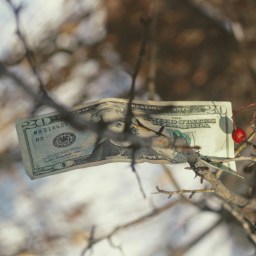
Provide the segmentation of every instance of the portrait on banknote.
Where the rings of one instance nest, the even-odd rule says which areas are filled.
[[[167,160],[170,158],[159,153],[152,147],[140,147],[136,148],[127,140],[120,140],[113,138],[107,138],[105,137],[96,145],[91,154],[88,158],[87,157],[88,162],[105,160],[110,159],[114,157],[117,159],[131,159],[133,158],[138,159]],[[106,102],[99,105],[95,108],[94,112],[91,117],[91,120],[95,122],[103,122],[108,124],[108,128],[115,132],[120,133],[124,132],[125,124],[125,120],[127,112],[127,104],[122,104],[118,102]],[[132,115],[131,122],[129,125],[129,131],[134,135],[145,138],[150,137],[156,136],[157,129],[156,131],[148,129],[147,127],[141,124],[138,120],[143,119],[142,113],[137,113],[133,112]]]

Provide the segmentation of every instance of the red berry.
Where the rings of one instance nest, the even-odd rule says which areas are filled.
[[[240,128],[236,128],[238,129],[233,130],[232,135],[233,140],[237,143],[239,144],[243,142],[246,138],[246,134],[244,130]]]

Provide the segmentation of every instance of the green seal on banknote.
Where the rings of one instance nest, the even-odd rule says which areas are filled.
[[[170,136],[174,138],[174,140],[179,139],[184,139],[187,145],[190,145],[191,143],[191,139],[188,134],[184,133],[179,130],[176,130],[168,129],[168,131],[170,135]]]

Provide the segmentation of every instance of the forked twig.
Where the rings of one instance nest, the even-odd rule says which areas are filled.
[[[86,251],[92,250],[90,251],[92,251],[94,243],[94,242],[95,226],[93,225],[91,229],[89,238],[88,239],[88,244],[83,250],[81,253],[82,256],[86,253]]]

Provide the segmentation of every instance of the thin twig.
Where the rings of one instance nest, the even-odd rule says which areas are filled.
[[[95,226],[93,225],[91,229],[90,234],[88,241],[88,245],[85,247],[81,253],[81,256],[83,256],[86,252],[87,251],[91,250],[92,252],[93,248],[94,242]]]
[[[169,191],[161,189],[157,186],[156,187],[157,192],[154,192],[154,194],[160,193],[165,194],[167,194],[169,199],[172,195],[178,195],[188,193],[192,194],[191,193],[195,194],[196,193],[213,193],[215,192],[214,189],[199,189],[185,190],[183,189],[175,191]]]
[[[213,162],[218,163],[225,163],[232,162],[236,161],[234,162],[243,161],[249,161],[256,162],[256,157],[249,157],[245,156],[241,156],[239,157],[232,158],[220,159],[221,160],[216,159],[216,161],[214,158]]]
[[[140,47],[138,56],[132,76],[132,80],[130,89],[129,93],[129,97],[127,106],[127,110],[125,118],[125,122],[124,131],[126,133],[132,133],[131,129],[131,125],[133,116],[132,109],[132,103],[134,99],[135,95],[135,86],[136,80],[142,65],[143,58],[145,54],[146,50],[146,46],[148,37],[148,30],[149,20],[150,20],[148,16],[145,17],[147,18],[143,18],[142,17],[141,22],[144,27],[143,35],[142,40]],[[132,170],[135,174],[140,190],[144,198],[146,198],[146,195],[143,189],[141,180],[135,168],[136,161],[135,156],[135,152],[138,150],[139,146],[138,144],[132,144],[132,160],[131,164]]]
[[[114,244],[112,237],[110,237],[109,236],[108,241],[111,247],[115,248],[115,249],[119,250],[119,251],[122,256],[126,256],[125,255],[124,251],[121,245],[118,245]]]
[[[136,169],[135,166],[136,162],[135,164],[135,155],[136,149],[132,149],[132,159],[131,166],[132,170],[136,177],[137,182],[139,186],[140,191],[144,199],[146,199],[146,194],[143,188],[141,179],[140,178],[139,174],[138,174]]]
[[[156,96],[156,92],[155,83],[156,78],[157,60],[157,29],[158,9],[158,0],[152,0],[151,7],[152,5],[152,10],[151,35],[151,44],[150,42],[151,47],[150,54],[149,67],[149,71],[147,80],[148,96],[149,100],[154,100]]]
[[[181,190],[181,188],[179,184],[173,175],[171,171],[166,165],[162,165],[163,168],[165,173],[170,180],[171,182],[174,186],[177,191],[180,190]],[[180,195],[182,199],[190,203],[191,203],[191,199],[190,201],[182,192]]]

